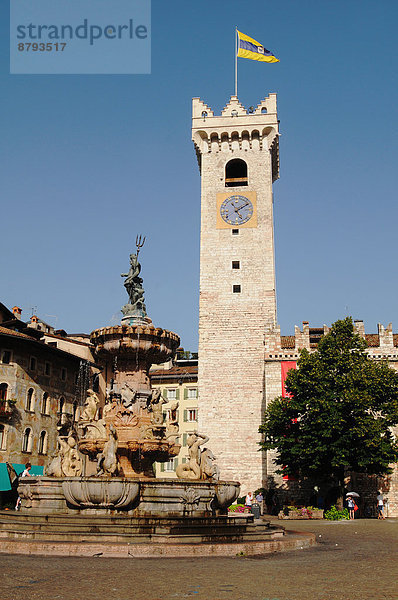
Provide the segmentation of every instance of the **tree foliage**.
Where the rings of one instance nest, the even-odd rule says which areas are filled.
[[[397,461],[398,447],[390,428],[398,423],[398,373],[389,367],[386,361],[375,361],[367,355],[365,341],[355,333],[351,317],[334,323],[328,334],[321,339],[315,352],[302,351],[295,370],[289,370],[285,384],[291,398],[279,397],[269,404],[260,431],[264,437],[261,445],[264,450],[277,449],[277,461],[284,473],[305,476],[335,476],[342,483],[345,469],[371,474],[385,474],[391,472],[390,464]]]

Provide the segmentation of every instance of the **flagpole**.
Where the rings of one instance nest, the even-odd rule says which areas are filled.
[[[237,96],[238,78],[238,72],[237,49],[237,26],[235,29],[235,96]]]

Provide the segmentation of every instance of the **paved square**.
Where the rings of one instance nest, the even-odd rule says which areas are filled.
[[[289,529],[315,532],[319,542],[315,548],[258,558],[152,559],[123,559],[39,557],[0,555],[1,576],[0,585],[0,600],[98,600],[104,598],[114,600],[177,600],[187,598],[206,600],[395,600],[398,596],[397,586],[398,568],[398,519],[384,520],[358,520],[353,522],[299,521],[285,522]]]

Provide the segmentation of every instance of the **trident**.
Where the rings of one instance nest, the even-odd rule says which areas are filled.
[[[137,253],[137,257],[138,259],[139,252],[140,250],[143,246],[145,242],[146,238],[146,236],[142,237],[141,234],[136,236],[136,243]]]

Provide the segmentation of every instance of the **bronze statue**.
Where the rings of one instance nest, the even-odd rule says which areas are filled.
[[[130,254],[130,268],[128,273],[121,274],[122,277],[125,277],[124,285],[129,297],[129,302],[122,309],[123,314],[127,316],[133,315],[138,312],[142,316],[146,316],[146,309],[144,301],[144,296],[143,281],[140,276],[141,266],[138,260],[139,251],[143,246],[145,241],[145,237],[137,236],[136,242],[137,252],[136,254]]]

